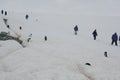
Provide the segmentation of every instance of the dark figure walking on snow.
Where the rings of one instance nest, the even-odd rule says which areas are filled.
[[[117,45],[118,37],[117,33],[114,33],[112,36],[112,41],[111,45],[113,45],[114,42],[117,47],[118,43]]]
[[[78,28],[77,24],[74,28],[75,34],[76,36],[77,34]]]
[[[98,36],[96,29],[95,29],[92,34],[93,34],[94,40],[96,40],[96,36]]]

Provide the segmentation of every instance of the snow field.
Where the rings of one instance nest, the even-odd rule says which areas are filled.
[[[0,76],[1,80],[55,80],[119,80],[120,76],[120,65],[118,61],[120,56],[119,51],[120,53],[119,45],[118,47],[110,45],[110,39],[112,32],[116,31],[119,32],[119,27],[118,26],[120,25],[117,21],[119,20],[119,18],[106,16],[104,19],[104,17],[92,16],[71,15],[49,14],[34,14],[30,13],[30,18],[27,20],[24,19],[24,13],[19,13],[21,14],[13,13],[15,14],[13,17],[12,12],[5,18],[8,18],[10,24],[12,29],[13,30],[17,33],[20,34],[22,39],[25,40],[29,35],[31,33],[33,34],[32,39],[29,44],[27,42],[27,47],[23,48],[16,42],[14,41],[8,41],[4,42],[0,41],[0,57],[1,55],[0,64]],[[91,35],[91,33],[94,28],[97,28],[99,33],[96,41],[94,41]],[[74,35],[73,28],[77,23],[79,26],[79,31],[77,36]],[[2,17],[0,22],[2,30],[6,30],[5,26],[2,22]],[[104,52],[107,51],[108,53],[108,58],[104,57]],[[44,36],[47,35],[48,37],[48,41],[44,41]],[[92,66],[85,65],[85,63],[90,63],[91,65]],[[18,30],[20,26],[22,26],[22,30]],[[105,35],[106,33],[106,36],[102,36]],[[106,21],[109,20],[108,22]]]

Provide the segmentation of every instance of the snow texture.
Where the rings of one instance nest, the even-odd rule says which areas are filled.
[[[26,47],[24,48],[18,43],[14,41],[10,40],[6,41],[0,41],[0,80],[119,80],[120,78],[120,62],[119,64],[120,56],[120,44],[117,46],[111,45],[111,35],[116,31],[119,35],[120,33],[120,25],[119,20],[120,22],[120,17],[112,16],[90,16],[86,15],[62,14],[58,14],[36,13],[32,12],[28,13],[29,17],[26,21],[25,16],[26,13],[18,13],[9,11],[7,16],[0,15],[0,31],[3,31],[10,32],[10,34],[15,36],[14,32],[15,32],[20,35],[20,39],[25,40]],[[92,31],[97,28],[98,34],[97,40],[93,40]],[[7,29],[5,24],[4,23],[3,18],[4,18],[8,19],[8,23],[10,26],[12,30]],[[78,35],[74,35],[74,31],[73,29],[75,25],[78,25],[79,31],[78,30]],[[106,50],[108,54],[108,57],[104,57],[104,53]],[[27,38],[31,37],[30,43],[26,42]],[[47,36],[47,41],[44,40],[44,36]],[[92,65],[86,65],[86,63],[90,63]],[[21,25],[22,29],[20,31],[20,27]],[[32,34],[32,36],[29,35]]]

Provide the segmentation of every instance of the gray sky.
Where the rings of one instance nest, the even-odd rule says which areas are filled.
[[[41,11],[56,12],[74,13],[92,14],[105,15],[120,15],[120,0],[0,0],[0,8],[3,9],[15,11]]]

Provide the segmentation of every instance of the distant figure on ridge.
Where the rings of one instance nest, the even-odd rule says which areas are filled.
[[[29,16],[28,15],[27,13],[25,17],[27,20]]]
[[[95,29],[92,34],[93,34],[94,40],[96,40],[96,36],[98,36],[96,29]]]
[[[78,28],[77,24],[74,28],[75,34],[76,36],[77,34]]]
[[[115,43],[116,46],[118,46],[117,42],[118,40],[118,36],[116,32],[112,35],[112,40],[111,45],[113,45]]]
[[[7,15],[7,11],[5,11],[5,15]]]
[[[5,11],[1,10],[1,14],[5,13],[3,12]]]
[[[45,35],[44,40],[47,41],[47,36],[46,37]]]
[[[22,30],[22,27],[20,25],[19,29]]]
[[[107,51],[105,51],[104,54],[105,57],[108,57]]]

